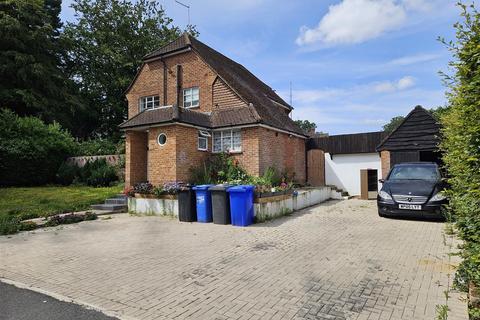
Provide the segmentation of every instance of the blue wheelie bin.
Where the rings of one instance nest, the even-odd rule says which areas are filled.
[[[232,225],[239,226],[247,226],[253,223],[254,213],[253,198],[254,186],[250,185],[240,185],[238,186],[229,188],[227,191],[230,196],[231,221]]]
[[[211,194],[208,189],[214,185],[208,184],[210,185],[199,185],[192,188],[196,193],[197,222],[212,222],[212,207]]]

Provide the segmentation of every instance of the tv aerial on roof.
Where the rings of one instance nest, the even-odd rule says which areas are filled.
[[[190,25],[190,6],[179,1],[175,0],[176,3],[186,8],[187,8],[188,20],[188,25]]]

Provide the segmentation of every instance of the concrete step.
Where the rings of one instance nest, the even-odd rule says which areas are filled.
[[[91,208],[95,210],[106,210],[118,212],[126,212],[127,210],[127,205],[125,204],[99,204],[95,205],[91,205]]]
[[[118,204],[127,205],[127,198],[110,198],[105,200],[105,204]]]

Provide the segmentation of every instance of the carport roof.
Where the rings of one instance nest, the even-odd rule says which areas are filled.
[[[315,137],[308,139],[308,149],[320,149],[327,153],[334,154],[344,154],[367,153],[372,153],[376,152],[376,147],[378,144],[387,134],[383,131],[376,132],[371,132],[351,134],[334,135],[330,136]]]

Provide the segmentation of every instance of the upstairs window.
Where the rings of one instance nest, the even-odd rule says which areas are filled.
[[[160,105],[160,100],[158,95],[156,96],[149,96],[141,97],[139,100],[139,106],[140,112],[145,110],[148,109],[158,108]]]
[[[241,130],[227,130],[221,131],[213,132],[213,152],[241,152],[242,147],[241,134]]]
[[[185,108],[189,108],[198,107],[199,105],[199,88],[197,87],[191,87],[193,88],[188,88],[183,90],[183,105]]]

